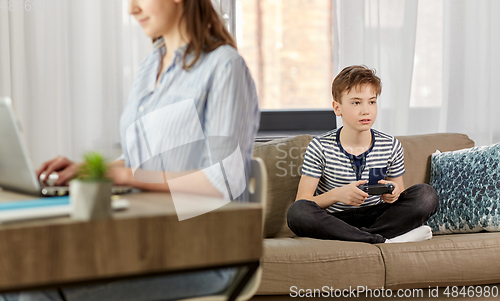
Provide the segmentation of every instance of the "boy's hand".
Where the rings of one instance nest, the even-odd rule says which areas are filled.
[[[388,203],[394,203],[398,198],[401,192],[401,190],[399,186],[396,182],[383,180],[381,180],[377,183],[382,184],[386,184],[390,183],[395,186],[394,187],[392,194],[388,194],[388,193],[381,195],[383,202]]]
[[[338,201],[343,203],[347,205],[356,206],[360,206],[366,199],[369,195],[365,192],[358,188],[358,186],[362,185],[367,183],[367,180],[360,180],[355,182],[354,182],[339,188],[338,189],[339,194],[340,198]]]

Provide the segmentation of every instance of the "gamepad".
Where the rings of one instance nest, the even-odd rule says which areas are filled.
[[[370,195],[380,195],[388,193],[391,194],[394,189],[394,185],[390,183],[387,184],[363,185],[358,186],[358,188],[367,193]]]

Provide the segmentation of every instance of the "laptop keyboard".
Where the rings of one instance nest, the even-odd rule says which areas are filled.
[[[58,173],[52,173],[49,178],[46,182],[42,182],[45,178],[45,173],[40,176],[41,193],[45,196],[63,196],[69,194],[69,186],[54,186],[54,182],[58,179]],[[112,186],[112,195],[120,194],[124,194],[130,192],[133,188],[129,186]]]
[[[47,196],[61,196],[68,195],[69,193],[69,187],[67,186],[55,186],[43,185],[41,189],[41,191],[42,195]],[[113,186],[112,189],[112,195],[123,194],[130,192],[133,188],[129,186]]]

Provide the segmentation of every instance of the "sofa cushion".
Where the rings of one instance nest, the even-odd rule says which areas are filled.
[[[382,244],[377,245],[381,250],[386,269],[386,288],[391,289],[428,287],[429,286],[457,286],[496,283],[500,283],[500,233],[493,233],[457,234],[435,236],[431,240],[414,243]]]
[[[442,234],[453,233],[461,233],[487,231],[500,231],[500,143],[490,146],[485,146],[444,153],[437,152],[432,155],[431,174],[430,184],[436,191],[439,197],[439,210],[428,220],[428,225],[432,227],[434,233]]]
[[[405,168],[406,172],[403,176],[405,187],[409,187],[415,184],[422,183],[429,183],[430,179],[430,171],[431,155],[438,149],[443,152],[446,151],[451,151],[473,147],[474,143],[467,135],[452,133],[441,133],[437,134],[433,134],[406,136],[398,136],[396,137],[402,144],[404,151]]]
[[[268,176],[268,187],[264,233],[264,237],[291,237],[296,236],[289,229],[286,224],[286,213],[289,207],[295,200],[298,185],[300,178],[300,173],[303,160],[303,156],[308,145],[312,138],[310,135],[302,135],[281,139],[277,139],[264,143],[256,143],[253,152],[253,157],[261,157],[266,165]]]
[[[357,242],[335,241],[295,237],[297,238],[276,238],[264,240],[264,255],[261,260],[263,268],[261,284],[257,293],[259,295],[265,294],[269,295],[290,294],[290,287],[295,286],[299,289],[321,289],[324,285],[336,289],[347,289],[351,286],[365,286],[372,289],[384,287],[385,275],[384,263],[380,251],[376,245]]]

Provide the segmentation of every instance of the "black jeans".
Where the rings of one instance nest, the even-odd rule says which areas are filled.
[[[315,202],[307,200],[298,200],[291,205],[287,213],[287,220],[288,226],[297,236],[323,239],[353,241],[372,243],[382,243],[389,239],[405,233],[422,225],[437,210],[439,203],[438,197],[434,189],[429,184],[418,184],[410,187],[401,193],[397,201],[391,204],[387,203],[347,210],[334,213],[330,213],[320,207]]]

